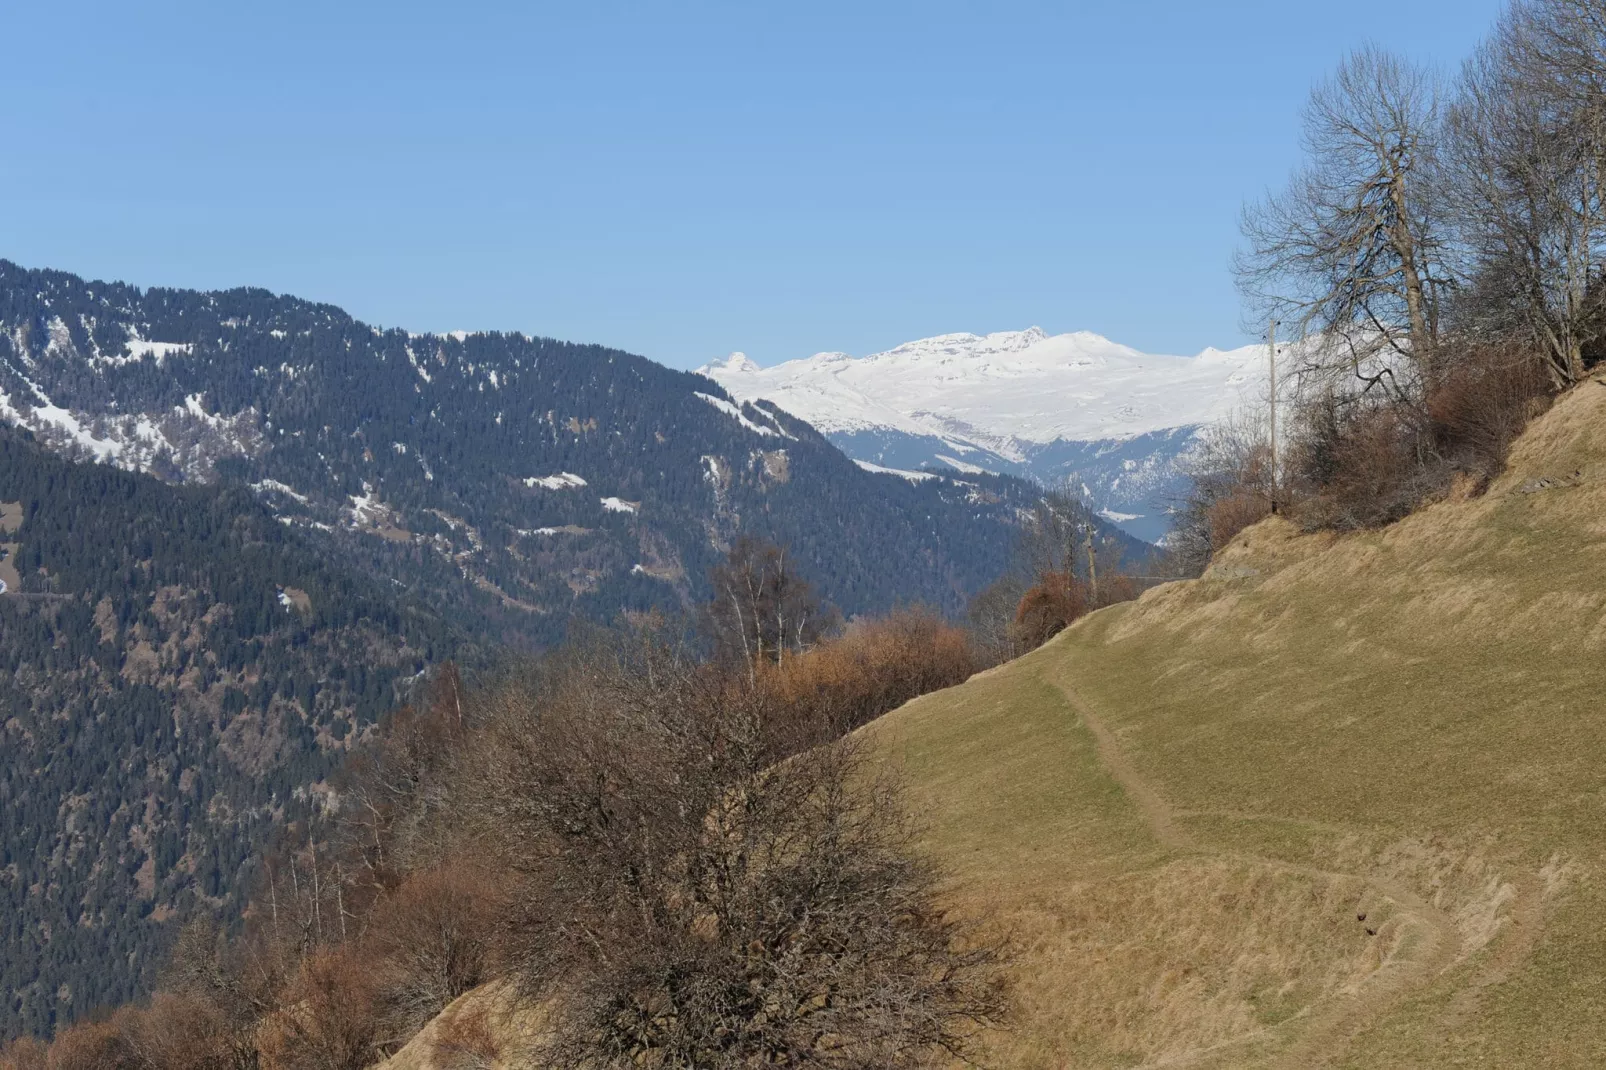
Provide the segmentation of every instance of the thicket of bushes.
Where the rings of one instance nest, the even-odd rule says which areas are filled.
[[[914,1066],[967,1049],[976,1030],[1003,1015],[995,947],[969,941],[937,907],[934,872],[918,852],[895,785],[869,765],[850,731],[921,693],[960,682],[983,663],[965,632],[916,609],[810,641],[807,619],[828,618],[768,548],[746,546],[733,558],[746,609],[725,613],[712,630],[739,648],[743,626],[771,629],[744,659],[698,657],[698,646],[658,619],[588,635],[487,685],[468,689],[448,665],[413,706],[395,712],[334,786],[324,821],[296,829],[264,865],[262,882],[238,933],[195,925],[185,932],[161,992],[148,1003],[64,1030],[49,1047],[24,1040],[0,1055],[4,1070],[357,1070],[396,1050],[458,996],[499,977],[543,1020],[542,1041],[520,1056],[533,1066]],[[469,1021],[444,1040],[455,1066],[487,1065],[509,1037]]]
[[[1274,482],[1266,430],[1255,422],[1230,422],[1213,429],[1193,463],[1193,491],[1181,509],[1171,547],[1185,569],[1196,572],[1237,533],[1278,509],[1307,531],[1382,527],[1454,492],[1476,496],[1504,467],[1509,449],[1530,419],[1545,411],[1554,395],[1541,358],[1518,347],[1468,346],[1427,383],[1420,397],[1349,397],[1324,389],[1295,406],[1278,477]]]

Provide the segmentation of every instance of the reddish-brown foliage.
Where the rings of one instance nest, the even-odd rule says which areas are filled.
[[[877,620],[857,622],[838,638],[765,666],[757,678],[773,709],[773,728],[798,735],[796,742],[782,747],[788,750],[844,734],[922,694],[961,683],[982,667],[966,632],[928,610],[911,608]]]
[[[311,952],[280,999],[278,1009],[264,1020],[259,1038],[263,1065],[270,1070],[363,1070],[381,1057],[382,1009],[379,998],[376,962],[359,948],[345,946]]]
[[[504,876],[469,859],[459,857],[440,866],[408,876],[399,887],[376,904],[366,945],[376,963],[378,998],[386,1008],[387,1032],[392,1042],[402,1042],[456,998],[491,978],[500,928],[511,901]]]
[[[1015,619],[1016,632],[1020,642],[1030,649],[1039,646],[1088,611],[1086,586],[1068,572],[1044,572],[1024,595],[1017,609]]]
[[[12,1042],[0,1051],[0,1070],[47,1070],[48,1049],[44,1044],[30,1037],[24,1037]]]

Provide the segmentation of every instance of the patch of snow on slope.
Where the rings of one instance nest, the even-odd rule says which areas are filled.
[[[777,437],[780,433],[777,429],[760,425],[749,419],[743,412],[740,407],[724,399],[700,392],[696,392],[696,396],[727,415],[735,419],[746,429],[764,436]]]
[[[623,513],[633,514],[639,511],[639,503],[633,503],[612,496],[599,499],[604,510]]]
[[[288,485],[273,479],[266,479],[250,485],[252,490],[259,494],[270,493],[277,493],[289,498],[303,505],[309,504],[309,498],[298,492]]]
[[[973,475],[980,474],[987,474],[988,470],[979,466],[958,460],[948,455],[938,454],[937,459],[960,472]]]
[[[131,330],[126,343],[127,355],[109,356],[101,356],[98,362],[113,366],[118,366],[139,361],[148,357],[153,358],[158,367],[162,366],[168,357],[176,353],[190,353],[193,345],[189,343],[173,343],[149,341],[141,338],[137,332]]]
[[[886,474],[900,477],[915,483],[937,478],[935,474],[927,472],[913,471],[885,467],[869,462],[855,459],[854,462],[857,466],[866,471],[879,474]]]
[[[29,383],[41,402],[31,406],[27,415],[14,405],[9,395],[0,391],[0,415],[17,424],[29,428],[37,433],[48,427],[62,434],[75,444],[89,451],[98,462],[114,461],[124,449],[123,443],[110,439],[97,438],[86,429],[74,413],[56,406],[33,384]]]
[[[541,477],[530,477],[522,480],[527,487],[534,488],[538,486],[550,490],[584,487],[588,485],[585,479],[575,474],[567,472],[562,472],[556,475]]]

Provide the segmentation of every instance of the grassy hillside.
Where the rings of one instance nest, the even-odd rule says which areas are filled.
[[[954,902],[1008,935],[1021,954],[1014,972],[1020,1022],[996,1039],[995,1064],[1014,1066],[1597,1066],[1606,1060],[1606,880],[1600,868],[1606,823],[1606,389],[1589,382],[1562,399],[1518,444],[1509,471],[1481,498],[1440,503],[1380,533],[1303,537],[1277,518],[1245,531],[1200,581],[1169,585],[1088,618],[1033,655],[903,708],[873,726],[930,822],[929,847],[952,869]]]

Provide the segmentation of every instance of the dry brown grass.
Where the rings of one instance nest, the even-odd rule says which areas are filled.
[[[1480,497],[1439,502],[1379,532],[1307,536],[1277,518],[1247,528],[1222,551],[1202,580],[1156,588],[1135,602],[1089,615],[1037,653],[898,710],[868,730],[899,767],[928,825],[926,845],[950,871],[949,902],[1012,933],[1021,953],[1014,975],[1019,1022],[996,1038],[993,1063],[1012,1066],[1598,1066],[1606,1063],[1606,886],[1596,861],[1606,852],[1602,770],[1606,762],[1606,446],[1606,389],[1590,382],[1565,395],[1512,448],[1509,469]]]
[[[459,997],[407,1044],[374,1070],[506,1070],[526,1064],[544,1037],[544,1008],[521,1001],[509,982],[491,982]]]

